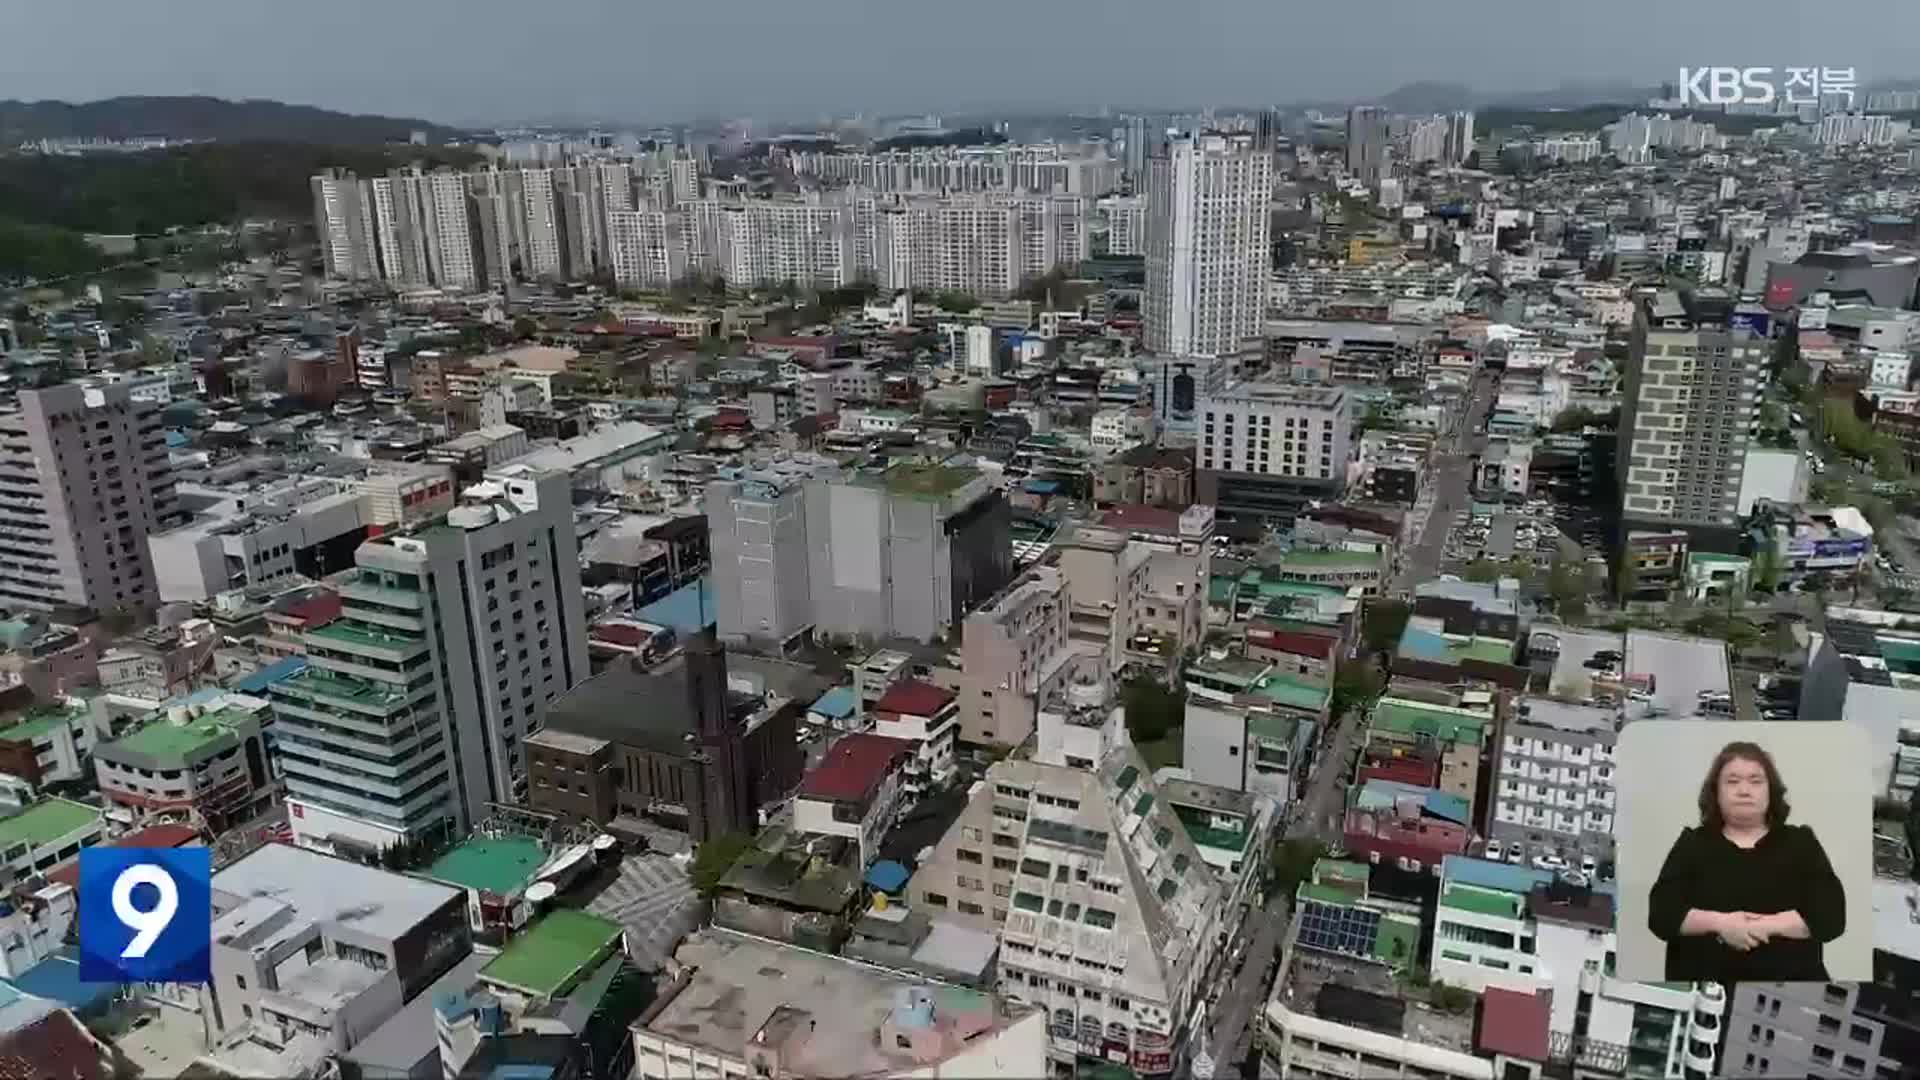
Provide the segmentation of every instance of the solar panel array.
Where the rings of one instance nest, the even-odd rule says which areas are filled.
[[[1353,956],[1371,956],[1380,921],[1380,912],[1363,908],[1340,906],[1309,900],[1301,908],[1301,926],[1298,939],[1301,944],[1320,950]]]

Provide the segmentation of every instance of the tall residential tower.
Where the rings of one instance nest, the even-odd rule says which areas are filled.
[[[1146,312],[1146,344],[1154,352],[1186,356],[1216,356],[1233,352],[1260,333],[1270,273],[1270,202],[1273,156],[1259,149],[1250,133],[1206,134],[1174,139],[1149,164]]]

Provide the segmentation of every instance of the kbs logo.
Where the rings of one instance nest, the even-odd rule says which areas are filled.
[[[210,979],[211,874],[210,851],[203,847],[170,848],[88,847],[80,851],[79,902],[80,974],[83,981],[124,983],[145,982],[205,983]]]
[[[1679,69],[1678,97],[1681,104],[1763,106],[1781,102],[1791,105],[1818,105],[1831,96],[1843,96],[1847,110],[1854,108],[1856,76],[1854,68],[1701,67]],[[1784,81],[1776,77],[1776,70],[1784,70]]]

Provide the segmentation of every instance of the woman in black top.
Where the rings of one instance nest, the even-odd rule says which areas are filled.
[[[1671,981],[1826,981],[1823,946],[1845,930],[1845,892],[1814,832],[1809,827],[1786,824],[1789,811],[1785,789],[1771,756],[1753,742],[1732,742],[1715,757],[1699,794],[1700,827],[1685,829],[1673,845],[1651,891],[1649,928],[1667,943],[1665,978]]]

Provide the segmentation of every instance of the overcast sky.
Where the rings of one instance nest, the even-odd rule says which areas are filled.
[[[1863,79],[1920,76],[1920,0],[971,0],[240,0],[0,0],[0,98],[87,100],[134,93],[257,97],[477,126],[563,117],[627,122],[738,114],[795,118],[830,111],[900,112],[977,106],[1255,103],[1366,97],[1418,80],[1460,81],[1488,90],[1546,89],[1568,81],[1628,79],[1649,85],[1672,80],[1679,65],[1855,66]]]

